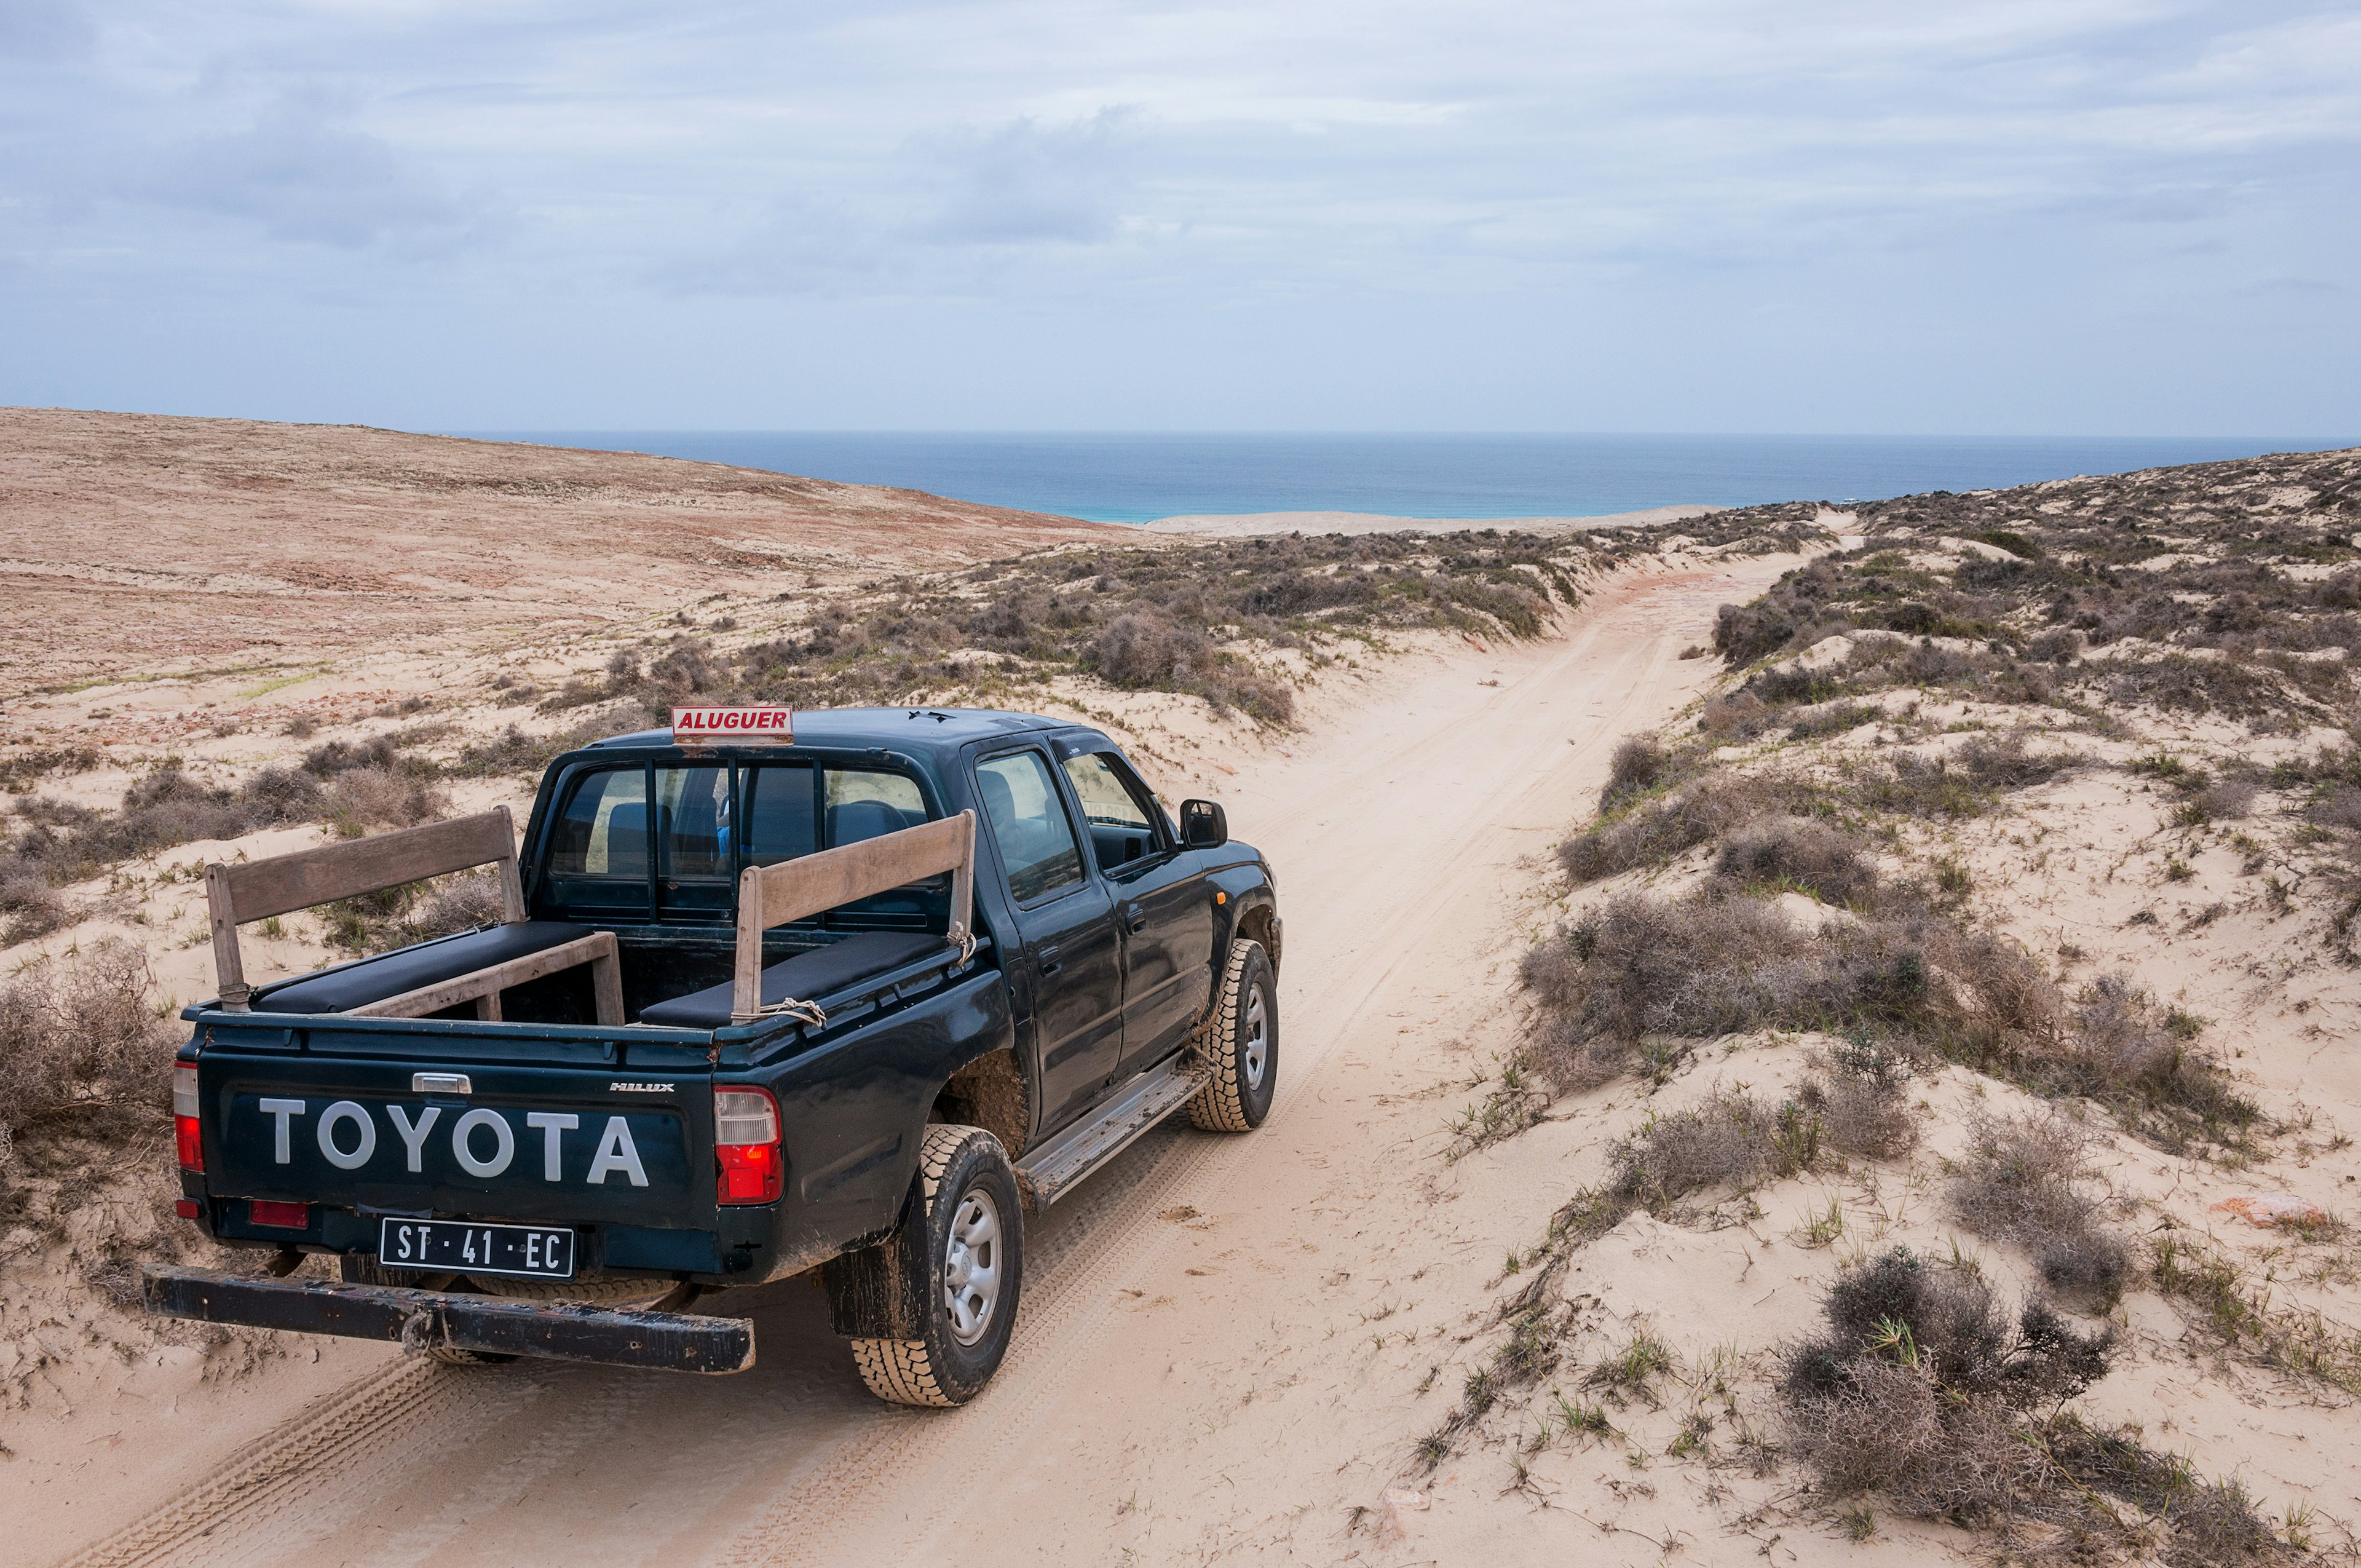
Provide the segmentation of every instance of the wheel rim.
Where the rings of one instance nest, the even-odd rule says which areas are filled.
[[[953,1337],[963,1345],[973,1345],[984,1336],[994,1320],[1003,1279],[1001,1220],[991,1196],[980,1189],[972,1189],[962,1196],[952,1219],[944,1258],[943,1298]]]
[[[1268,1017],[1262,990],[1258,986],[1250,992],[1246,1013],[1243,1055],[1246,1080],[1249,1090],[1259,1091],[1267,1069],[1269,1052]]]

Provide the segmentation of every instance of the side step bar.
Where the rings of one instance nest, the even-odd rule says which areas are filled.
[[[1038,1211],[1057,1201],[1090,1173],[1122,1152],[1131,1142],[1188,1102],[1202,1085],[1202,1072],[1183,1064],[1185,1053],[1138,1075],[1096,1115],[1063,1131],[1015,1162],[1019,1185],[1029,1207]]]
[[[460,1295],[411,1288],[313,1280],[254,1278],[194,1268],[162,1267],[142,1270],[142,1296],[152,1313],[192,1320],[400,1343],[412,1349],[444,1348],[481,1354],[568,1360],[705,1374],[735,1373],[755,1363],[752,1325],[743,1320]]]

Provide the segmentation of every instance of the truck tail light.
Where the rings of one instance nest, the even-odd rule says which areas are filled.
[[[199,1112],[198,1069],[194,1065],[183,1063],[174,1066],[172,1080],[172,1101],[178,1162],[182,1169],[202,1174],[203,1168]]]
[[[749,1087],[719,1087],[715,1089],[715,1141],[718,1170],[717,1195],[721,1204],[763,1204],[777,1201],[784,1190],[784,1169],[780,1119],[776,1102],[768,1091]]]

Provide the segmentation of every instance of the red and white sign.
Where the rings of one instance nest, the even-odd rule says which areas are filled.
[[[708,745],[720,743],[793,743],[792,710],[784,705],[745,707],[682,707],[674,709],[672,726],[675,745]]]

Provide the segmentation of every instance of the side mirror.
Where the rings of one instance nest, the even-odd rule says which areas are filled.
[[[1224,809],[1218,804],[1202,798],[1183,801],[1180,808],[1180,824],[1183,846],[1191,849],[1217,849],[1227,843],[1229,838]]]

